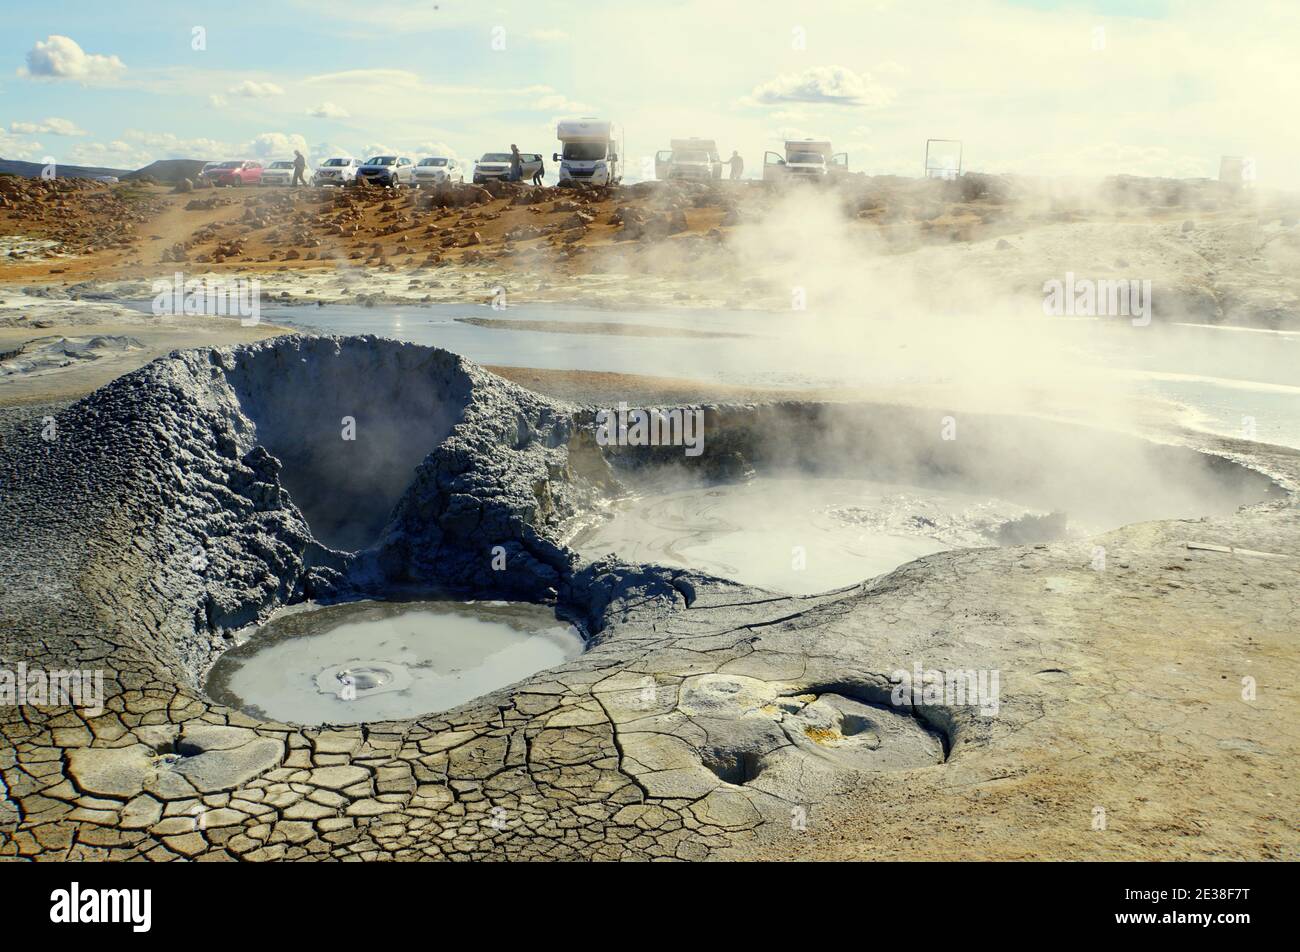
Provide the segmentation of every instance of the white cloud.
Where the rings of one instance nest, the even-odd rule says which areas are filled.
[[[71,121],[66,119],[50,117],[40,122],[33,123],[16,121],[11,123],[10,132],[25,134],[49,134],[61,136],[85,136],[90,134],[79,128]]]
[[[115,55],[88,54],[78,43],[66,36],[53,34],[43,41],[38,41],[26,55],[26,66],[18,70],[19,75],[38,79],[78,81],[86,84],[112,81],[126,70],[125,64]]]
[[[138,148],[130,143],[120,140],[114,140],[107,143],[79,143],[68,154],[65,161],[80,165],[96,166],[130,170],[143,167],[154,160],[153,154],[147,150]]]
[[[356,157],[356,153],[351,149],[333,142],[321,142],[311,147],[309,155],[313,164],[318,164],[325,159],[333,157]]]
[[[305,154],[309,152],[309,147],[304,137],[298,134],[290,134],[275,132],[259,134],[252,139],[242,151],[257,158],[279,158],[288,157],[295,149]]]
[[[349,118],[351,114],[348,110],[329,101],[325,101],[316,106],[310,107],[307,111],[308,115],[316,118],[339,119]]]
[[[213,93],[209,95],[208,99],[210,107],[219,109],[223,108],[227,105],[227,101],[223,95]]]
[[[43,157],[43,150],[40,143],[13,136],[0,129],[0,156],[13,160],[28,161],[33,161]]]
[[[552,87],[545,85],[532,85],[520,91],[525,95],[534,95],[538,97],[533,103],[532,107],[535,111],[558,113],[589,113],[593,111],[593,106],[572,100]]]
[[[228,89],[229,94],[247,98],[266,98],[283,95],[284,91],[279,85],[269,82],[259,82],[251,80],[246,80]]]
[[[769,105],[793,102],[855,106],[885,106],[895,98],[893,90],[875,83],[869,74],[860,75],[843,66],[810,67],[800,73],[784,74],[754,88],[751,94],[752,102]]]
[[[458,153],[444,142],[431,142],[427,141],[416,146],[416,148],[412,151],[420,156],[438,156],[452,158],[459,158]]]
[[[387,155],[398,155],[403,154],[403,150],[391,146],[383,143],[372,143],[364,146],[356,155],[359,159],[365,160],[374,156]]]
[[[153,133],[129,128],[122,134],[122,140],[135,145],[142,151],[147,153],[153,158],[190,158],[212,160],[228,157],[236,151],[230,144],[209,138],[181,138],[172,133]]]

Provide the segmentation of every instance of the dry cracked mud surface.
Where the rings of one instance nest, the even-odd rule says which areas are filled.
[[[1197,478],[1237,480],[1267,497],[1215,518],[1137,523],[1089,540],[937,553],[854,587],[795,598],[677,569],[606,560],[586,565],[563,545],[563,527],[628,475],[628,462],[591,439],[589,408],[543,399],[445,351],[377,339],[288,337],[241,347],[189,350],[155,362],[66,407],[25,406],[0,413],[0,666],[104,671],[104,709],[0,706],[0,856],[10,859],[217,860],[648,859],[1013,856],[1123,858],[1295,858],[1298,634],[1300,630],[1300,453],[1270,446],[1218,443]],[[450,711],[397,721],[315,728],[259,721],[206,699],[201,679],[238,630],[289,603],[435,594],[542,601],[584,629],[591,647],[579,658]],[[848,412],[807,405],[706,408],[715,439],[700,464],[720,476],[765,458],[753,435],[783,430],[808,455]],[[894,704],[890,673],[917,663],[932,669],[998,670],[1002,682],[997,712],[942,701]],[[979,475],[1002,446],[980,441],[978,425],[959,456],[931,461]],[[338,420],[352,408],[374,465],[360,468],[338,439]],[[312,479],[356,469],[351,492],[319,493]],[[508,570],[492,571],[492,546],[506,550]],[[1243,677],[1256,683],[1254,700],[1243,700]]]

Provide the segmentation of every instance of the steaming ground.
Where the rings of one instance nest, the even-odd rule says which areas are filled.
[[[685,488],[668,487],[617,502],[609,518],[582,532],[569,543],[584,557],[593,560],[612,553],[631,561],[686,567],[775,591],[806,595],[821,592],[887,573],[902,564],[942,550],[998,544],[999,528],[1034,511],[1002,500],[864,480],[800,478],[795,473],[783,478],[760,477],[738,484]]]
[[[958,183],[855,176],[833,189],[651,183],[623,188],[579,190],[500,186],[442,192],[221,190],[173,194],[160,187],[65,183],[33,184],[0,212],[0,232],[57,244],[59,257],[21,253],[0,264],[0,352],[14,352],[43,337],[132,336],[143,348],[84,368],[84,392],[174,347],[238,342],[276,333],[274,327],[240,328],[227,321],[129,315],[110,300],[151,298],[153,281],[173,276],[257,277],[270,301],[343,303],[369,307],[440,302],[560,302],[603,308],[727,307],[779,314],[794,332],[772,343],[773,356],[793,366],[815,366],[823,378],[792,389],[824,390],[826,375],[841,389],[939,390],[951,407],[1062,408],[1115,426],[1131,413],[1113,406],[1134,391],[1074,359],[1060,319],[1043,316],[1043,285],[1072,273],[1084,279],[1151,281],[1151,323],[1185,322],[1273,328],[1300,327],[1300,201],[1287,194],[1235,193],[1213,182],[1125,178],[1075,182],[970,175]],[[763,391],[774,384],[753,381],[747,348],[702,335],[693,361],[659,377],[702,379],[704,366]],[[75,396],[72,374],[45,385],[10,375],[0,384],[0,402]],[[585,333],[628,333],[628,327],[588,327]],[[707,335],[708,328],[682,327],[681,333]],[[1110,323],[1139,332],[1123,317]],[[113,238],[95,243],[96,227]],[[548,330],[574,332],[557,321]]]
[[[158,319],[118,303],[148,297],[150,281],[176,271],[260,277],[272,298],[385,307],[444,301],[486,303],[504,287],[508,303],[558,301],[608,308],[722,306],[781,314],[807,332],[770,341],[765,356],[842,378],[777,387],[751,376],[744,349],[765,339],[626,335],[648,355],[682,343],[698,348],[695,358],[649,374],[607,368],[515,367],[500,370],[536,391],[602,404],[770,400],[799,390],[820,398],[864,397],[934,412],[934,431],[950,415],[960,442],[975,411],[1058,417],[1209,449],[1296,482],[1295,452],[1189,431],[1176,406],[1156,402],[1132,373],[1079,358],[1062,321],[1042,315],[1042,283],[1066,274],[1151,279],[1156,290],[1152,326],[1105,322],[1118,353],[1163,324],[1182,322],[1257,328],[1296,328],[1297,232],[1293,199],[1264,196],[1243,204],[1206,183],[1113,182],[1100,188],[1024,186],[1019,194],[956,195],[938,183],[867,181],[860,194],[643,188],[584,195],[553,193],[519,204],[513,192],[453,213],[420,207],[419,198],[369,195],[322,207],[317,196],[256,192],[189,210],[193,198],[144,189],[136,231],[92,250],[70,233],[35,257],[0,263],[0,350],[10,353],[93,338],[139,341],[49,373],[16,372],[0,377],[0,404],[31,404],[3,417],[20,436],[45,412],[170,349],[272,337],[282,329],[206,319]],[[716,676],[744,685],[758,677],[804,682],[811,665],[849,644],[876,671],[923,652],[928,663],[1006,665],[1015,722],[1001,722],[999,743],[896,777],[858,778],[823,797],[796,849],[799,857],[1280,858],[1294,854],[1297,756],[1295,605],[1297,542],[1290,513],[1256,507],[1203,520],[1179,512],[1075,542],[927,554],[859,590],[824,599],[777,601],[760,624],[723,624],[718,634],[740,639]],[[1177,500],[1186,484],[1110,452],[1090,452],[1084,430],[1038,451],[1080,477],[1104,476],[1118,505],[1131,495]],[[1276,387],[1277,404],[1246,404],[1244,386],[1218,409],[1219,422],[1281,413],[1300,382],[1284,366],[1277,379],[1244,379],[1259,365],[1241,330],[1205,346],[1197,376]],[[843,505],[828,514],[842,524],[892,535],[889,506],[864,512]],[[776,823],[737,854],[789,858],[793,844]],[[0,230],[42,239],[59,226],[18,220],[6,210]],[[760,670],[755,657],[781,633],[796,646]],[[1010,474],[1038,460],[1006,452],[991,462]],[[974,523],[967,517],[933,538],[945,550]],[[684,678],[712,647],[678,652]],[[652,764],[662,735],[642,731],[640,753]],[[748,553],[723,547],[710,553],[721,569]],[[537,354],[572,334],[535,333]],[[1246,675],[1262,686],[1253,704],[1240,696]],[[1098,806],[1112,818],[1106,836],[1091,827]],[[1089,568],[1098,543],[1108,552],[1108,571]],[[1012,442],[1023,424],[1011,418],[995,436]],[[723,367],[726,380],[699,380],[704,366]],[[1229,546],[1286,556],[1275,560],[1223,550]],[[304,215],[297,228],[257,222]],[[702,510],[697,499],[679,514],[693,523]]]

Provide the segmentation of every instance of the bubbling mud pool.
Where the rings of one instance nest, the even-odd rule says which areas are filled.
[[[550,610],[531,604],[498,602],[365,602],[290,611],[261,627],[247,641],[221,656],[208,677],[207,690],[213,699],[257,717],[299,724],[352,723],[403,718],[446,710],[574,658],[584,650],[584,640],[574,627],[558,622]]]
[[[593,560],[614,551],[625,560],[676,565],[791,594],[810,594],[863,581],[925,555],[956,548],[990,546],[1023,540],[1026,534],[1051,529],[1054,535],[1064,530],[1063,521],[1044,512],[1000,499],[893,483],[841,478],[804,479],[760,477],[747,481],[628,497],[612,504],[609,520],[576,532],[571,544],[582,557]]]

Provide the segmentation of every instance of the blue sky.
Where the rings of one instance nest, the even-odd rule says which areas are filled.
[[[387,149],[475,156],[517,142],[526,151],[552,152],[557,118],[596,114],[624,125],[631,172],[675,136],[712,136],[723,150],[739,149],[753,172],[786,135],[830,136],[857,170],[917,175],[926,137],[961,138],[971,169],[1056,174],[1213,175],[1221,154],[1252,155],[1263,179],[1284,182],[1294,172],[1300,139],[1286,120],[1300,94],[1293,50],[1300,46],[1300,4],[1195,0],[976,0],[922,4],[885,0],[718,3],[629,0],[361,4],[351,0],[196,3],[120,0],[114,4],[47,0],[7,6],[0,44],[0,156],[134,167],[158,157],[280,157],[296,146],[314,155]],[[205,49],[193,49],[194,30],[202,27]]]

